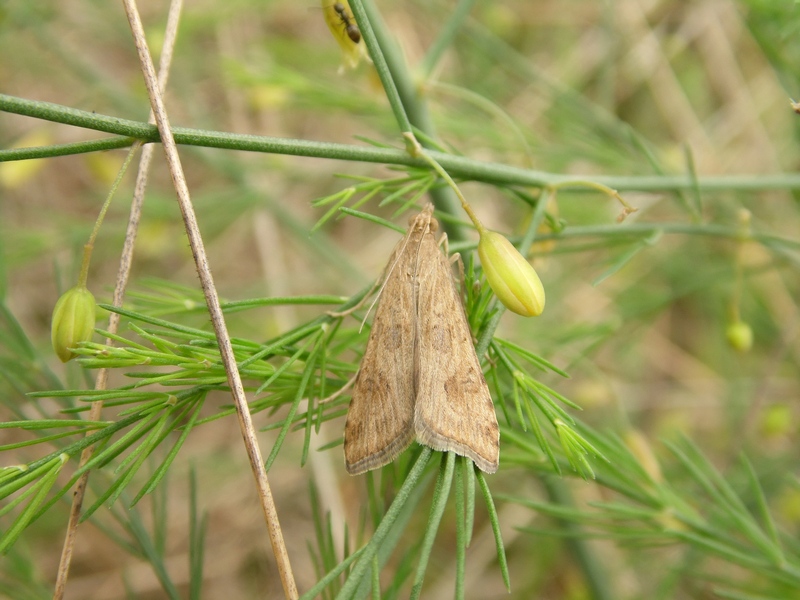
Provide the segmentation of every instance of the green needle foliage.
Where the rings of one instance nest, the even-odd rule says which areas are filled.
[[[397,4],[350,0],[369,61],[341,74],[318,7],[243,1],[227,7],[194,7],[184,18],[166,100],[255,424],[302,599],[544,597],[609,599],[670,598],[800,599],[800,497],[797,393],[800,248],[796,152],[799,122],[786,97],[799,98],[797,6],[767,1],[634,3],[556,2]],[[134,276],[120,308],[108,302],[127,218],[120,190],[96,242],[90,280],[99,303],[96,333],[65,368],[51,352],[47,316],[60,292],[74,285],[91,218],[107,193],[117,149],[159,141],[140,88],[124,89],[108,60],[131,82],[138,76],[126,24],[111,5],[79,2],[80,22],[45,3],[12,2],[0,8],[0,53],[8,58],[0,104],[0,485],[0,595],[14,599],[51,597],[54,573],[42,570],[58,560],[73,489],[83,473],[92,473],[78,531],[78,576],[107,568],[107,556],[130,556],[117,575],[132,597],[144,592],[127,569],[141,560],[151,567],[149,586],[168,598],[247,597],[281,595],[255,505],[251,476],[244,471],[228,381],[165,175],[155,166],[137,240]],[[457,280],[501,429],[500,471],[488,477],[465,458],[414,444],[391,464],[357,479],[344,476],[341,444],[350,391],[368,338],[375,280],[407,220],[431,199],[452,251],[462,254]],[[502,232],[539,270],[549,299],[543,316],[528,321],[506,313],[490,289],[476,255],[477,236],[443,174],[447,173],[490,229]],[[410,132],[443,172],[407,149],[402,135]],[[750,333],[747,343],[731,346],[725,336],[733,325]],[[160,16],[147,23],[151,47],[159,48]],[[176,552],[188,566],[182,578],[173,573]],[[114,335],[103,325],[112,313],[122,320]],[[95,390],[94,375],[107,368],[108,385]],[[102,418],[88,420],[94,402],[103,402]]]

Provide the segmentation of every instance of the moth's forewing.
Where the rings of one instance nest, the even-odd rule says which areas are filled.
[[[493,403],[475,351],[461,300],[454,283],[449,262],[436,243],[430,227],[420,241],[416,268],[417,296],[415,355],[416,396],[414,414],[414,430],[419,442],[439,451],[451,451],[471,459],[483,472],[495,473],[499,463],[499,429]]]
[[[348,472],[354,475],[378,468],[390,462],[409,445],[413,438],[414,384],[414,321],[415,307],[414,274],[416,249],[420,235],[412,224],[406,236],[398,243],[387,265],[385,279],[366,349],[355,384],[345,426],[344,445],[345,462]]]

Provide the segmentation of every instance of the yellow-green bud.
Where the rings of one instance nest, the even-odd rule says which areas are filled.
[[[753,342],[753,333],[751,327],[745,321],[736,321],[728,325],[726,329],[726,335],[729,345],[734,349],[742,353],[747,352],[751,349]]]
[[[71,349],[75,347],[80,342],[87,341],[91,339],[95,323],[95,298],[86,287],[78,285],[65,292],[59,299],[54,309],[52,318],[51,335],[52,346],[62,362],[67,362],[75,356]]]
[[[767,438],[774,439],[783,436],[788,436],[792,434],[794,428],[795,422],[791,406],[785,403],[781,403],[766,408],[761,416],[760,430]]]
[[[481,262],[489,284],[501,302],[511,311],[524,316],[538,316],[543,312],[545,304],[545,294],[543,286],[534,268],[506,238],[498,233],[486,230],[481,234],[478,249]]]

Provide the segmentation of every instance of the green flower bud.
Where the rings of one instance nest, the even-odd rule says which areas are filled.
[[[753,333],[751,327],[745,321],[736,321],[728,325],[726,329],[726,335],[729,345],[734,349],[742,353],[747,352],[751,349],[753,341]]]
[[[51,332],[51,339],[53,348],[62,362],[66,362],[75,357],[71,349],[75,347],[79,342],[87,341],[91,339],[95,323],[95,298],[86,287],[78,285],[65,292],[58,300],[53,312]]]
[[[534,268],[506,238],[500,234],[486,230],[481,235],[478,247],[478,251],[489,285],[502,303],[511,311],[523,316],[538,316],[543,312],[545,304],[545,293],[541,282]]]
[[[760,429],[762,434],[770,439],[774,439],[785,436],[791,436],[795,425],[792,407],[785,403],[781,403],[766,408],[760,418]]]

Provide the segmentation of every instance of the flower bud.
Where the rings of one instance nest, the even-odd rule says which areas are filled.
[[[87,341],[91,339],[95,323],[95,298],[85,286],[78,285],[65,292],[59,299],[54,309],[52,318],[51,335],[52,346],[62,362],[66,362],[76,356],[71,350],[80,342]]]
[[[726,329],[726,335],[729,345],[734,349],[743,353],[747,352],[751,349],[753,342],[753,333],[751,327],[745,321],[736,321],[729,324]]]
[[[498,233],[486,230],[481,234],[478,248],[478,252],[489,284],[500,301],[511,311],[523,316],[538,316],[543,312],[545,304],[545,293],[541,282],[534,268],[506,238]]]

